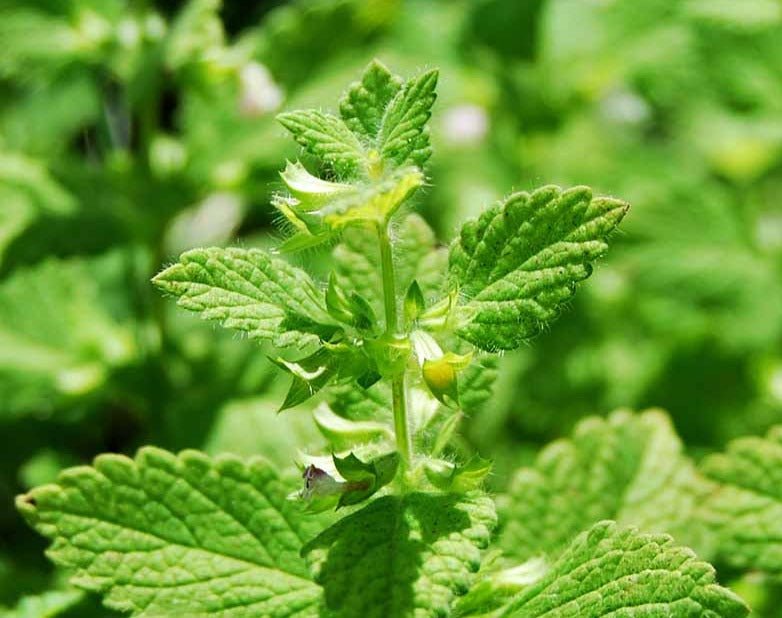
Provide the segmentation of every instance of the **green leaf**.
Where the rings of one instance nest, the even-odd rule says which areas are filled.
[[[436,295],[442,286],[447,258],[445,250],[437,248],[435,235],[423,218],[416,214],[409,214],[392,230],[395,244],[394,253],[397,289],[406,291],[415,279],[425,297]],[[376,234],[365,229],[345,229],[341,243],[333,250],[339,284],[346,289],[360,290],[379,315],[383,313],[382,284],[380,259]]]
[[[260,453],[280,469],[290,468],[296,448],[304,448],[318,452],[324,447],[323,441],[307,415],[297,414],[277,414],[282,394],[276,388],[260,397],[232,400],[223,405],[217,413],[204,448],[209,454],[229,453],[249,457]]]
[[[30,268],[16,270],[13,275],[0,284],[0,398],[3,414],[50,413],[60,407],[97,392],[105,383],[113,368],[125,365],[133,359],[137,352],[132,333],[116,322],[102,303],[98,282],[118,273],[107,270],[114,264],[110,260],[82,261],[77,260],[61,261],[52,260]]]
[[[699,506],[710,485],[698,476],[693,465],[683,453],[681,444],[666,415],[658,411],[650,411],[637,415],[620,410],[606,419],[589,418],[578,424],[571,439],[555,442],[541,452],[532,467],[519,470],[514,476],[509,491],[499,511],[504,525],[499,541],[502,548],[515,559],[525,560],[543,553],[555,555],[565,547],[575,535],[601,520],[611,519],[623,524],[636,525],[647,531],[671,533],[679,542],[707,550],[709,542],[706,532],[697,520]]]
[[[467,322],[458,331],[459,335],[474,345],[490,351],[515,348],[538,333],[557,316],[563,304],[573,296],[577,283],[591,275],[591,263],[607,250],[606,239],[625,215],[629,205],[613,198],[593,198],[589,187],[577,187],[563,191],[559,187],[547,186],[530,193],[515,193],[483,213],[480,218],[464,224],[458,239],[451,245],[449,269],[453,284],[459,288],[466,300],[462,308]]]
[[[335,354],[323,346],[311,355],[297,361],[287,361],[280,358],[270,360],[292,376],[292,381],[286,397],[278,411],[282,411],[296,406],[311,398],[338,376],[342,366],[342,359],[339,354]]]
[[[398,210],[402,203],[425,184],[423,174],[415,167],[406,167],[397,169],[373,183],[359,187],[358,191],[337,197],[317,211],[301,216],[305,221],[312,220],[321,221],[332,229],[339,230],[351,224],[383,224]]]
[[[286,499],[289,490],[266,462],[256,459],[245,463],[228,456],[213,459],[192,450],[176,455],[154,448],[143,448],[134,460],[118,455],[100,455],[91,467],[82,466],[63,471],[56,485],[45,485],[17,498],[17,508],[36,530],[53,540],[47,554],[58,565],[76,570],[71,583],[81,588],[103,594],[106,606],[138,616],[218,614],[227,618],[265,615],[284,616],[316,616],[322,592],[310,579],[307,568],[299,553],[303,544],[313,536],[319,520],[303,516],[297,504]]]
[[[326,607],[337,615],[346,617],[447,616],[456,597],[465,593],[473,583],[481,562],[481,549],[487,545],[495,520],[493,502],[485,496],[465,496],[412,493],[403,497],[387,496],[375,500],[361,510],[344,518],[321,534],[304,548],[304,552],[314,566],[317,580],[323,587]]]
[[[326,164],[330,165],[339,176],[351,177],[365,166],[365,154],[361,143],[340,118],[317,110],[301,110],[282,113],[277,116],[278,120],[307,151],[323,160]]]
[[[389,103],[381,122],[378,138],[382,158],[393,161],[399,166],[412,164],[422,168],[431,155],[428,123],[431,114],[431,109],[436,97],[435,90],[438,78],[438,70],[431,70],[405,82],[402,88]]]
[[[350,420],[343,415],[337,415],[329,406],[324,404],[317,407],[313,412],[313,419],[318,429],[324,437],[328,439],[330,445],[337,450],[347,450],[357,444],[361,444],[380,441],[385,441],[391,444],[395,440],[390,424],[372,420],[358,421]],[[363,389],[356,385],[350,392],[354,391],[359,398]]]
[[[0,202],[3,206],[0,210],[0,265],[3,260],[3,255],[9,245],[42,214],[71,214],[75,209],[75,200],[50,175],[45,167],[36,160],[15,154],[0,154]]]
[[[486,476],[491,472],[492,462],[475,455],[463,464],[453,464],[440,460],[434,460],[426,463],[425,472],[427,477],[434,486],[441,490],[449,492],[464,493],[478,489],[482,486]]]
[[[490,400],[498,373],[498,358],[484,354],[476,357],[470,365],[460,374],[458,384],[458,398],[461,409],[470,414],[481,410],[486,403]]]
[[[347,482],[347,491],[341,495],[338,506],[346,506],[360,503],[371,496],[394,479],[399,463],[399,454],[395,452],[388,453],[366,462],[362,461],[352,453],[343,458],[333,455],[333,461],[338,472]]]
[[[0,609],[0,618],[55,618],[66,613],[77,605],[83,598],[83,592],[72,590],[55,590],[32,596],[25,596],[21,598],[13,609],[5,611]]]
[[[746,616],[750,611],[736,595],[716,583],[714,569],[708,564],[699,560],[690,549],[675,546],[669,535],[640,534],[635,528],[621,528],[613,522],[600,522],[574,540],[541,580],[524,590],[501,616],[531,618],[542,616],[549,618],[596,618],[607,616],[641,617],[646,616],[707,616],[715,618],[736,618]]]
[[[329,406],[333,412],[341,417],[355,421],[391,421],[391,397],[390,388],[385,382],[380,382],[368,388],[363,388],[356,383],[337,385],[329,390]]]
[[[259,249],[219,248],[189,250],[180,257],[180,262],[164,270],[153,279],[154,284],[163,291],[178,297],[178,306],[199,313],[203,319],[219,320],[224,327],[247,332],[250,338],[270,341],[279,347],[295,346],[304,347],[318,342],[319,336],[334,330],[334,320],[329,316],[323,303],[321,292],[305,272]]]
[[[422,291],[418,283],[414,280],[407,289],[403,303],[405,323],[409,325],[414,323],[417,318],[425,308],[426,304]]]
[[[362,75],[361,81],[352,84],[340,102],[340,114],[345,123],[354,133],[363,135],[373,140],[377,137],[386,109],[391,101],[401,88],[403,83],[402,79],[394,75],[378,60],[373,60]]]
[[[712,455],[702,462],[702,470],[706,476],[719,483],[719,489],[711,494],[704,507],[710,524],[714,527],[717,535],[719,556],[728,563],[737,568],[767,571],[777,577],[782,577],[782,426],[777,426],[769,431],[765,438],[755,437],[741,438],[730,443],[725,453]]]
[[[275,364],[292,375],[293,380],[280,411],[299,405],[316,394],[327,385],[333,381],[341,381],[353,379],[360,380],[369,374],[376,375],[372,364],[362,352],[358,349],[351,348],[343,344],[331,344],[327,343],[311,355],[297,361],[288,361],[281,358],[271,359]]]

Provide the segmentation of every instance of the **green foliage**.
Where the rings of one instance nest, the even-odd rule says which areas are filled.
[[[332,167],[337,174],[348,176],[355,174],[364,164],[364,155],[362,147],[358,140],[341,119],[331,115],[314,110],[283,113],[277,117],[281,124],[292,133],[296,140],[309,152],[317,156]]]
[[[471,585],[480,566],[480,549],[487,546],[495,520],[492,501],[484,496],[461,498],[456,496],[413,493],[400,498],[391,496],[378,499],[354,514],[348,516],[318,536],[304,548],[305,555],[314,566],[317,581],[323,585],[326,607],[340,616],[428,616],[447,615],[454,597],[465,593]]]
[[[177,297],[180,306],[198,313],[205,319],[218,320],[226,327],[246,332],[250,338],[272,341],[281,346],[295,345],[304,346],[313,341],[317,331],[328,329],[334,322],[328,314],[318,289],[304,271],[293,267],[261,250],[216,249],[194,250],[182,255],[179,263],[168,268],[155,277],[154,282],[161,290]]]
[[[697,559],[692,551],[674,545],[671,537],[664,535],[641,534],[635,528],[622,528],[611,522],[601,522],[577,537],[541,580],[524,590],[501,615],[506,616],[543,616],[596,618],[613,614],[629,616],[720,616],[726,618],[746,616],[749,610],[737,596],[715,583],[715,573],[711,566]]]
[[[469,318],[457,334],[477,346],[490,351],[516,348],[525,340],[539,333],[557,314],[561,305],[573,296],[576,283],[588,277],[592,271],[591,263],[607,249],[605,240],[625,215],[628,205],[612,198],[593,198],[589,188],[579,187],[563,191],[557,187],[544,187],[531,194],[517,193],[484,212],[478,220],[465,224],[457,241],[451,247],[449,267],[453,282],[467,299],[462,308]]]
[[[286,500],[287,488],[269,464],[257,459],[246,463],[231,457],[212,459],[191,450],[176,456],[158,449],[144,448],[134,460],[118,455],[101,455],[91,467],[71,468],[60,476],[56,485],[45,485],[17,499],[18,508],[32,526],[54,541],[47,554],[57,563],[76,570],[72,581],[84,589],[104,593],[107,606],[136,615],[180,614],[246,616],[250,612],[279,615],[314,614],[321,593],[309,577],[306,566],[299,555],[303,542],[317,525],[317,520],[303,516],[298,506]]]
[[[677,540],[701,548],[704,532],[695,515],[710,486],[698,476],[694,466],[682,452],[682,446],[665,414],[653,410],[637,416],[623,411],[612,414],[607,420],[592,418],[584,420],[575,429],[571,440],[552,443],[540,453],[533,467],[519,469],[511,482],[505,506],[501,511],[504,525],[500,543],[508,554],[522,561],[544,553],[558,555],[574,536],[597,521],[612,519],[623,525],[631,524],[645,530],[672,534]]]
[[[413,164],[421,167],[431,155],[431,150],[427,123],[431,115],[430,110],[436,98],[435,91],[439,72],[432,70],[406,82],[394,98],[389,102],[382,119],[377,135],[381,156],[400,165]]]
[[[782,13],[774,0],[701,1],[459,0],[300,0],[252,5],[231,0],[126,3],[119,0],[0,0],[0,447],[0,603],[2,615],[72,618],[143,616],[380,616],[745,615],[746,608],[714,578],[743,598],[759,618],[776,616],[782,603],[779,556],[779,426],[782,421],[782,222],[776,205],[782,157]],[[17,492],[20,510],[52,543],[45,561],[40,540],[12,507]],[[585,419],[585,415],[654,406],[670,412],[618,413]]]
[[[83,592],[73,591],[52,591],[36,596],[28,596],[21,599],[14,609],[2,612],[3,618],[54,618],[61,615],[66,611],[79,603],[83,596]]]
[[[711,524],[717,531],[719,541],[718,550],[720,555],[727,563],[739,568],[765,571],[779,577],[782,573],[782,563],[779,540],[782,523],[782,495],[779,475],[782,468],[782,427],[771,428],[766,438],[754,437],[738,439],[730,444],[725,453],[715,454],[706,459],[702,466],[704,474],[720,484],[720,489],[709,496],[705,506]]]
[[[136,352],[131,333],[114,319],[99,301],[100,288],[97,282],[104,271],[111,269],[112,263],[92,264],[75,260],[67,262],[50,261],[16,273],[0,284],[0,392],[5,416],[56,411],[77,398],[98,392],[113,368],[131,362]]]

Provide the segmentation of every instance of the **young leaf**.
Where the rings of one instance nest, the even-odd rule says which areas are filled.
[[[157,275],[152,281],[163,291],[178,297],[178,304],[184,308],[199,313],[203,319],[219,320],[225,327],[247,332],[250,338],[271,341],[280,347],[295,345],[301,347],[318,342],[318,335],[334,330],[335,321],[329,316],[323,303],[322,294],[306,273],[259,249],[211,248],[191,250],[181,255],[180,261]]]
[[[709,544],[705,532],[695,516],[709,485],[697,475],[693,465],[682,451],[682,446],[667,417],[662,412],[650,411],[637,416],[620,410],[607,419],[589,418],[578,424],[571,439],[555,442],[541,452],[533,467],[520,469],[514,477],[507,497],[499,511],[504,525],[499,542],[507,553],[517,559],[524,560],[543,553],[556,555],[577,534],[598,521],[608,519],[639,526],[644,530],[670,533],[679,541],[700,548]]]
[[[343,458],[333,456],[334,465],[338,471],[347,482],[348,490],[340,497],[339,506],[346,506],[361,503],[393,480],[399,464],[399,454],[395,452],[388,453],[366,462],[362,461],[352,453]]]
[[[671,536],[642,534],[633,528],[621,528],[613,522],[600,522],[574,540],[541,580],[524,590],[501,615],[505,617],[598,618],[605,616],[712,616],[716,618],[738,618],[748,615],[749,609],[735,594],[717,584],[713,567],[699,560],[690,549],[674,546]]]
[[[300,110],[282,113],[277,116],[278,121],[292,133],[297,142],[303,146],[307,151],[316,156],[332,167],[339,176],[349,177],[354,175],[365,166],[365,154],[361,143],[340,118],[317,110]]]
[[[401,88],[403,83],[402,79],[394,75],[378,60],[373,60],[365,71],[360,82],[353,83],[346,93],[340,103],[340,114],[345,123],[353,132],[374,140],[378,134],[384,114],[388,105]]]
[[[347,450],[357,444],[372,442],[383,440],[393,444],[393,434],[390,424],[371,420],[355,421],[336,414],[328,405],[322,404],[313,411],[313,419],[318,429],[325,438],[327,438],[332,447],[338,450]],[[360,387],[356,386],[354,390],[359,391]]]
[[[463,464],[454,464],[440,460],[429,461],[425,468],[425,472],[430,482],[440,490],[449,492],[464,493],[479,489],[483,483],[485,478],[491,471],[492,462],[476,455]]]
[[[297,361],[287,361],[281,358],[271,359],[278,367],[289,373],[292,377],[292,381],[285,399],[279,409],[280,412],[298,405],[311,398],[329,383],[337,377],[343,365],[343,357],[338,353],[334,353],[325,347],[321,347],[311,355]]]
[[[591,263],[607,250],[606,239],[625,215],[629,205],[613,198],[593,198],[588,187],[577,187],[563,191],[559,187],[547,186],[528,194],[524,192],[515,193],[482,214],[479,219],[466,223],[450,249],[449,270],[453,284],[459,288],[467,300],[461,309],[468,318],[457,334],[484,350],[513,349],[541,331],[545,325],[556,317],[563,303],[572,298],[577,283],[591,275]]]
[[[391,395],[389,386],[381,381],[369,388],[363,388],[354,383],[334,386],[329,392],[329,406],[334,413],[341,417],[355,421],[391,421]]]
[[[409,325],[414,323],[420,313],[424,310],[426,305],[423,293],[418,283],[414,279],[407,290],[403,304],[405,323]]]
[[[428,123],[431,114],[431,109],[436,97],[435,90],[438,78],[438,70],[431,70],[407,81],[389,104],[382,119],[379,131],[378,138],[382,158],[393,161],[399,166],[412,164],[422,168],[431,155]]]
[[[724,453],[712,455],[703,462],[702,471],[710,478],[720,484],[719,489],[711,494],[704,507],[710,523],[715,529],[718,541],[718,550],[720,557],[733,566],[739,568],[765,571],[778,577],[782,575],[782,426],[777,426],[769,431],[765,438],[755,437],[743,438],[733,441]]]
[[[387,496],[375,500],[361,510],[344,518],[316,538],[303,549],[314,566],[317,580],[323,587],[326,607],[339,616],[389,617],[394,616],[449,616],[451,604],[457,596],[465,593],[472,584],[481,562],[481,549],[487,545],[495,520],[493,504],[489,498],[413,493],[403,497]]]
[[[313,220],[310,226],[321,222],[331,229],[339,230],[351,224],[361,224],[368,222],[372,224],[385,223],[398,209],[405,200],[424,184],[423,174],[416,167],[398,168],[370,185],[361,186],[358,191],[338,196],[318,210],[300,216],[306,222]]]
[[[81,588],[103,594],[106,606],[138,616],[189,615],[219,615],[229,618],[253,615],[316,616],[322,592],[309,578],[307,567],[299,554],[303,543],[314,535],[318,520],[303,516],[297,505],[286,498],[288,490],[268,464],[258,458],[246,464],[230,456],[213,459],[192,450],[176,455],[154,448],[143,448],[134,460],[118,455],[100,455],[91,467],[82,466],[63,471],[57,485],[45,485],[17,498],[17,508],[34,528],[54,541],[47,553],[56,564],[76,571],[71,583]]]

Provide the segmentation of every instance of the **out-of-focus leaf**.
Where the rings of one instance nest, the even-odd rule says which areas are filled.
[[[645,530],[671,533],[679,542],[691,544],[708,553],[712,550],[707,530],[698,520],[699,507],[712,486],[698,475],[693,464],[682,452],[682,446],[666,415],[657,410],[637,415],[619,411],[606,419],[593,418],[582,421],[577,427],[571,440],[555,442],[542,451],[533,467],[521,469],[515,474],[509,492],[500,509],[503,526],[500,543],[509,555],[522,561],[543,553],[555,556],[580,532],[602,519],[612,519],[624,524],[633,524]]]
[[[707,477],[721,484],[719,489],[708,496],[704,509],[707,514],[707,519],[716,531],[719,557],[737,568],[766,571],[778,578],[782,573],[782,425],[770,430],[765,438],[751,437],[738,439],[729,444],[726,452],[709,456],[702,464],[702,470]]]
[[[88,395],[101,387],[113,368],[125,364],[136,355],[136,345],[129,329],[115,322],[104,307],[96,280],[96,270],[90,262],[73,261],[49,261],[33,268],[18,270],[0,285],[0,410],[5,415],[28,413],[47,414],[66,403]]]

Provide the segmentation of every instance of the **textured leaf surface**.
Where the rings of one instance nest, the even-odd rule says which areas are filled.
[[[487,497],[459,497],[451,495],[409,494],[402,499],[390,496],[380,498],[326,530],[306,547],[305,551],[315,568],[317,581],[323,586],[326,607],[342,618],[436,617],[449,615],[452,601],[469,589],[480,566],[482,548],[487,545],[495,520],[493,502]]]
[[[493,388],[499,372],[499,364],[496,356],[483,355],[475,359],[460,375],[458,383],[459,402],[460,408],[469,414],[479,411],[491,398]]]
[[[437,247],[434,233],[422,217],[416,214],[409,214],[392,231],[395,242],[394,256],[396,273],[396,286],[399,295],[403,295],[413,280],[417,281],[428,301],[441,289],[446,269],[447,255],[445,250]],[[340,284],[347,289],[356,289],[370,301],[379,316],[383,311],[381,266],[376,234],[366,229],[347,229],[344,234],[342,242],[334,249],[334,256]]]
[[[739,568],[761,570],[771,573],[778,577],[782,576],[782,425],[772,429],[765,438],[753,437],[738,439],[731,443],[725,453],[713,455],[703,462],[702,469],[707,476],[720,483],[720,488],[711,495],[705,506],[710,523],[716,528],[719,543],[718,550],[722,559]]]
[[[0,285],[0,401],[3,414],[47,413],[73,398],[87,396],[104,384],[112,367],[122,365],[135,355],[135,345],[130,332],[115,321],[102,306],[97,281],[108,264],[73,260],[69,261],[50,261],[32,268],[19,270]]]
[[[383,158],[393,160],[398,166],[411,164],[422,167],[431,155],[431,148],[427,123],[431,115],[431,109],[436,98],[435,90],[438,78],[438,71],[431,70],[407,81],[388,106],[383,117],[378,137]]]
[[[611,522],[601,522],[577,537],[541,580],[524,591],[502,615],[507,617],[532,618],[543,616],[550,618],[597,618],[605,616],[660,618],[675,616],[696,616],[729,618],[747,616],[748,608],[733,593],[717,584],[713,567],[699,560],[690,549],[675,546],[671,537],[666,535],[641,534],[633,528],[622,528]]]
[[[388,105],[401,88],[404,80],[392,74],[380,61],[373,60],[367,68],[360,81],[353,84],[343,98],[340,104],[340,113],[347,126],[356,133],[361,134],[372,140],[376,138]]]
[[[606,519],[639,526],[643,530],[671,533],[679,542],[699,548],[707,543],[703,531],[693,519],[708,484],[699,478],[692,463],[682,452],[682,446],[666,415],[658,411],[649,411],[637,416],[620,410],[607,419],[593,418],[584,420],[577,426],[571,439],[555,442],[541,452],[533,467],[520,469],[514,477],[508,496],[500,512],[504,527],[500,540],[503,549],[514,558],[524,560],[542,554],[556,555],[579,533],[598,521]]]
[[[204,319],[219,320],[225,327],[247,332],[250,338],[272,341],[282,347],[290,345],[300,346],[316,342],[318,338],[311,332],[319,330],[319,326],[333,324],[324,307],[321,292],[305,272],[258,249],[211,248],[191,250],[181,255],[180,261],[157,275],[152,281],[163,291],[178,297],[180,307],[199,313]]]
[[[17,499],[18,509],[39,532],[54,541],[47,553],[56,564],[76,570],[72,583],[84,589],[103,593],[107,606],[139,616],[186,615],[218,615],[226,618],[266,616],[314,616],[322,593],[309,578],[307,567],[299,554],[302,544],[313,537],[317,519],[301,515],[297,504],[286,500],[288,490],[267,463],[256,459],[246,465],[231,456],[213,459],[191,450],[176,456],[160,449],[143,448],[134,460],[118,455],[102,455],[95,460],[94,467],[75,467],[62,473],[56,485],[44,485]]]
[[[278,115],[278,119],[283,126],[291,132],[296,140],[309,152],[333,167],[336,173],[341,176],[350,176],[363,167],[365,157],[361,143],[344,122],[336,116],[315,110],[302,110],[289,112]]]
[[[340,416],[353,421],[391,421],[391,396],[390,387],[385,383],[380,381],[370,387],[365,389],[355,383],[336,385],[329,389],[329,406],[334,413]]]
[[[473,318],[458,331],[459,335],[480,348],[491,350],[516,348],[529,338],[539,333],[559,312],[563,303],[572,297],[577,283],[591,275],[591,263],[607,250],[606,239],[625,215],[629,205],[613,198],[593,198],[589,187],[577,187],[563,191],[558,187],[546,186],[531,193],[516,193],[484,212],[479,218],[464,225],[458,238],[451,247],[449,267],[452,278],[467,299],[465,309]]]

